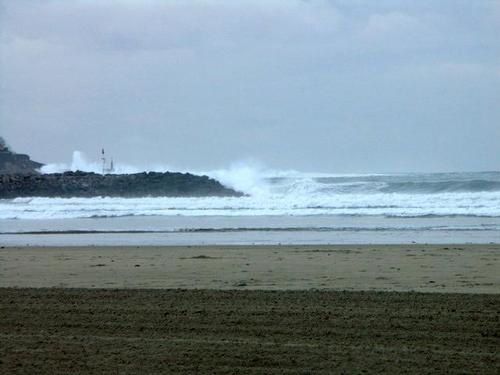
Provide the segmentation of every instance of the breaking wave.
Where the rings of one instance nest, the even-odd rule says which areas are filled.
[[[474,193],[408,194],[385,193],[365,194],[350,194],[298,193],[295,188],[293,192],[275,193],[237,198],[217,197],[195,198],[171,198],[167,197],[151,198],[111,198],[107,197],[85,198],[21,198],[0,201],[0,219],[38,219],[85,218],[139,216],[272,216],[281,215],[294,216],[327,215],[405,217],[454,216],[479,216],[496,217],[500,216],[500,192]]]
[[[407,218],[418,217],[465,216],[480,217],[500,217],[500,172],[452,173],[383,175],[377,174],[343,174],[303,173],[292,170],[284,171],[271,170],[256,162],[236,162],[228,168],[209,171],[180,171],[207,175],[234,189],[244,192],[248,196],[237,198],[212,197],[200,198],[112,198],[106,197],[84,198],[21,198],[9,200],[0,200],[0,219],[49,219],[142,216],[308,216],[314,215],[355,216],[377,216]],[[71,164],[52,164],[41,168],[44,173],[61,172],[67,170],[102,171],[102,165],[88,160],[82,153],[75,150]],[[155,166],[144,168],[117,164],[114,173],[134,173],[146,170],[162,172],[172,169],[165,166]]]
[[[380,190],[383,192],[395,192],[418,193],[432,193],[467,192],[491,192],[500,191],[500,181],[476,180],[465,181],[457,180],[448,180],[450,181],[428,182],[409,182],[391,183]]]

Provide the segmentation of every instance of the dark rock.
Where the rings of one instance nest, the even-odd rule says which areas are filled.
[[[43,164],[33,161],[32,161],[28,155],[21,154],[17,154],[10,151],[4,151],[0,150],[0,174],[35,174],[39,173],[37,169],[42,168]]]
[[[6,142],[3,137],[0,137],[0,174],[35,174],[39,173],[38,169],[44,165],[42,164],[31,160],[29,156],[24,154],[18,154],[10,150]]]
[[[217,181],[206,176],[198,176],[187,173],[172,173],[146,172],[122,175],[114,174],[101,175],[92,172],[74,171],[50,174],[42,174],[37,170],[44,165],[31,160],[29,156],[12,152],[7,145],[4,139],[0,136],[0,198],[33,197],[90,197],[99,196],[122,197],[166,196],[177,197],[224,196],[240,196],[244,194],[225,187]]]
[[[75,171],[71,172],[48,174],[3,174],[0,178],[0,198],[33,197],[93,197],[98,196],[121,197],[144,197],[151,196],[190,197],[213,196],[242,196],[243,194],[223,186],[217,181],[206,176],[199,176],[186,173],[159,173],[155,172],[131,174],[111,174],[103,175],[90,172]]]

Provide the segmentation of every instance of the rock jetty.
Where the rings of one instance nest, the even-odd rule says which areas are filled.
[[[39,174],[35,175],[7,174],[0,175],[0,199],[6,199],[20,197],[93,197],[97,196],[120,197],[156,197],[160,196],[179,197],[225,196],[242,196],[243,194],[224,186],[219,182],[206,176],[199,176],[187,173],[175,173],[169,172],[163,173],[147,172],[132,174],[110,174],[104,175],[88,172],[77,171],[53,174]]]
[[[206,176],[199,176],[187,173],[177,173],[169,172],[163,173],[147,172],[132,174],[101,174],[80,171],[50,174],[40,174],[40,168],[44,165],[31,160],[29,156],[24,154],[18,154],[10,150],[4,139],[0,136],[0,199],[7,199],[21,197],[93,197],[98,196],[121,197],[155,197],[159,196],[180,197],[223,196],[242,196],[243,194],[224,186],[217,181]]]

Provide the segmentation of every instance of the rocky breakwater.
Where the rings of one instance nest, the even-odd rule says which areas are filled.
[[[23,175],[19,174],[5,174],[0,176],[0,198],[4,199],[22,197],[93,197],[97,196],[120,197],[149,197],[153,196],[188,197],[215,196],[242,196],[243,194],[224,186],[219,182],[206,176],[199,176],[187,173],[157,173],[153,172],[132,174],[110,174],[104,175],[78,171],[53,174]]]

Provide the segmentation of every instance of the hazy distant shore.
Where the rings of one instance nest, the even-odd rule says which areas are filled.
[[[500,256],[500,244],[454,245],[407,245],[361,245],[257,246],[162,246],[105,247],[101,246],[77,247],[9,247],[0,249],[0,287],[61,287],[84,288],[176,288],[199,289],[253,289],[276,290],[295,289],[370,290],[469,293],[500,293],[500,278],[498,271]]]

